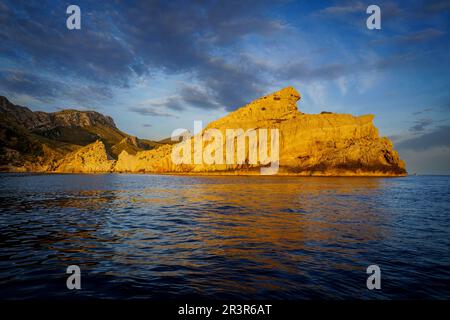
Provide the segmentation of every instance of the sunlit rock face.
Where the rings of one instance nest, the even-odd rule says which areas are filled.
[[[318,114],[304,114],[297,109],[296,103],[300,99],[300,95],[293,87],[288,87],[276,92],[258,99],[220,119],[209,124],[200,134],[204,139],[207,129],[218,129],[225,137],[227,129],[257,130],[262,128],[279,130],[279,167],[278,174],[319,175],[360,175],[393,176],[406,174],[405,165],[393,147],[392,142],[387,138],[379,136],[377,128],[373,124],[373,115],[356,116],[345,114],[322,113]],[[114,170],[121,172],[155,172],[233,174],[259,174],[260,164],[254,164],[248,163],[248,146],[244,146],[247,160],[242,164],[185,164],[175,165],[171,159],[171,151],[174,146],[166,145],[154,150],[137,152],[135,156],[123,151],[119,156]],[[203,140],[202,150],[206,149],[209,143]],[[192,158],[199,152],[192,147]],[[235,148],[236,153],[240,148]],[[224,144],[223,150],[227,149]]]
[[[67,155],[56,165],[55,172],[75,172],[86,173],[107,172],[111,172],[114,166],[115,162],[112,157],[108,155],[104,144],[99,140]]]
[[[195,136],[185,141],[192,147],[188,151],[191,161],[175,164],[172,156],[179,146],[138,139],[118,130],[112,119],[95,112],[67,110],[54,113],[34,112],[27,108],[13,105],[5,97],[0,97],[0,169],[4,171],[44,171],[67,172],[131,172],[209,174],[261,174],[261,163],[252,161],[248,138],[243,144],[238,144],[236,139],[233,143],[232,162],[226,162],[227,130],[258,131],[258,138],[262,130],[267,130],[267,154],[277,154],[277,174],[304,175],[362,175],[393,176],[406,174],[405,166],[389,139],[379,136],[378,131],[373,124],[373,115],[356,116],[326,112],[319,114],[304,114],[296,108],[301,95],[292,87],[287,87],[275,93],[262,97],[211,123]],[[211,128],[225,139],[220,141],[221,153],[211,147],[216,141],[210,137]],[[278,152],[273,152],[269,143],[271,130],[277,130]],[[214,158],[221,161],[205,162],[205,151],[214,149]],[[264,144],[257,140],[258,147]],[[237,161],[239,153],[242,161]]]
[[[124,150],[119,156],[114,169],[117,172],[130,172],[137,173],[154,172],[156,173],[181,171],[182,168],[174,165],[171,160],[171,153],[172,145],[165,145],[156,149],[145,151],[137,152],[136,155],[132,155]]]

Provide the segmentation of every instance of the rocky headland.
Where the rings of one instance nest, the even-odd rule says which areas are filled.
[[[260,165],[247,163],[239,164],[174,164],[171,158],[173,144],[140,139],[126,134],[117,128],[112,118],[93,111],[65,110],[53,113],[34,112],[27,108],[13,105],[4,97],[0,97],[0,166],[3,171],[62,172],[98,173],[103,172],[190,174],[258,174]],[[260,98],[209,124],[200,134],[204,134],[205,130],[213,128],[223,132],[227,129],[237,129],[250,130],[260,128],[279,129],[279,175],[365,176],[399,176],[406,175],[405,164],[394,149],[391,141],[385,137],[381,137],[373,123],[374,115],[355,116],[348,114],[337,114],[326,112],[319,114],[304,114],[297,109],[297,102],[301,95],[291,86],[277,92]],[[202,146],[207,148],[208,142],[204,141]]]

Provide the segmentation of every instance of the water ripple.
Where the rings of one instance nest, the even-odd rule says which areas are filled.
[[[0,182],[0,299],[49,298],[121,298],[126,299],[200,297],[206,298],[299,299],[330,298],[338,299],[431,298],[450,299],[449,214],[450,177],[411,177],[395,179],[370,178],[228,177],[191,177],[147,175],[57,175],[1,174]],[[72,264],[80,265],[82,272],[82,290],[75,292],[65,289],[66,267]],[[366,287],[366,267],[377,263],[382,269],[382,291],[369,291]]]

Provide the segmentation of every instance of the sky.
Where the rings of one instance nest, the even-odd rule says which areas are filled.
[[[129,134],[156,140],[166,138],[177,128],[192,129],[194,120],[202,120],[204,125],[261,96],[291,85],[299,91],[302,97],[298,104],[299,111],[312,114],[327,111],[357,115],[375,114],[375,123],[381,135],[391,138],[402,159],[406,161],[408,172],[422,174],[450,174],[450,0],[421,1],[238,1],[18,1],[0,0],[0,93],[14,103],[36,110],[51,112],[67,108],[97,111],[113,117],[118,127]],[[81,30],[70,30],[66,27],[67,7],[73,3],[81,8]],[[381,8],[381,30],[368,30],[366,8],[373,3]]]

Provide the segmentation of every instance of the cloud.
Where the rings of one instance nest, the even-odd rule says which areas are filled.
[[[247,36],[274,37],[285,29],[283,21],[273,18],[270,11],[272,4],[268,1],[226,1],[202,3],[194,1],[188,4],[177,1],[136,1],[132,5],[124,2],[94,3],[80,1],[82,16],[82,28],[78,31],[70,31],[65,28],[65,10],[67,5],[64,1],[50,2],[27,1],[22,3],[6,2],[4,11],[0,12],[2,47],[12,49],[2,50],[2,55],[10,60],[20,62],[26,68],[50,74],[95,82],[98,86],[127,87],[135,77],[150,76],[159,70],[167,75],[187,73],[200,85],[206,89],[204,93],[186,89],[178,93],[183,97],[180,101],[168,101],[170,109],[182,109],[181,102],[185,102],[204,109],[227,106],[240,106],[249,97],[255,97],[263,92],[266,84],[257,65],[238,60],[240,44]],[[56,97],[48,92],[48,97]]]
[[[151,108],[160,109],[168,109],[176,111],[180,111],[185,110],[185,107],[182,102],[182,98],[180,96],[176,95],[177,96],[170,96],[165,98],[161,100],[162,99],[153,100],[153,99],[140,103],[140,106],[148,106],[148,104]]]
[[[240,57],[240,62],[228,62],[223,59],[214,58],[209,60],[204,69],[201,70],[201,83],[206,87],[209,92],[210,96],[214,98],[214,103],[224,107],[229,111],[235,110],[236,108],[246,104],[250,101],[257,98],[265,93],[265,88],[270,84],[267,75],[271,69],[262,68],[260,64],[251,59],[244,57]]]
[[[326,87],[323,82],[318,82],[316,81],[312,83],[305,86],[306,93],[316,107],[321,107],[323,108],[326,104],[327,96],[326,91]]]
[[[142,116],[147,116],[166,117],[178,117],[172,114],[168,113],[167,113],[156,108],[150,107],[129,107],[128,110],[132,112],[136,113]]]
[[[171,96],[161,100],[159,99],[155,101],[150,100],[140,104],[143,105],[151,105],[151,111],[147,112],[148,107],[139,109],[141,113],[145,113],[149,114],[157,110],[157,112],[161,113],[161,109],[180,111],[186,110],[188,107],[193,108],[207,110],[212,110],[221,108],[221,106],[217,100],[219,99],[215,93],[208,92],[201,88],[187,85],[180,89],[177,95]],[[146,110],[144,112],[140,109]],[[136,112],[136,109],[132,110]]]
[[[5,93],[24,94],[30,95],[42,100],[47,100],[50,98],[54,98],[58,96],[59,92],[64,89],[62,84],[58,82],[40,77],[35,75],[17,71],[1,70],[0,73],[0,86]]]
[[[324,14],[339,15],[345,15],[354,13],[358,12],[361,13],[361,12],[365,13],[368,6],[369,5],[366,5],[361,2],[352,2],[354,3],[350,3],[332,6],[326,8],[321,10],[320,13]]]
[[[349,23],[354,23],[359,24],[361,19],[365,23],[365,18],[369,16],[366,11],[371,3],[366,2],[356,1],[337,1],[337,4],[332,6],[327,7],[318,11],[316,14],[321,16],[325,16],[328,18],[336,18],[344,22]],[[372,3],[379,5],[382,15],[382,21],[389,21],[393,18],[404,14],[404,10],[401,9],[395,2],[391,1],[383,1],[383,3]]]
[[[424,109],[413,113],[413,115],[419,115],[430,112],[434,109],[431,107],[426,108]]]
[[[427,29],[415,32],[405,35],[398,36],[394,39],[400,43],[419,43],[427,41],[445,34],[445,32],[441,30],[437,29],[436,29],[431,28]]]
[[[135,6],[124,6],[116,17],[128,44],[137,55],[141,57],[144,64],[150,68],[158,68],[169,74],[189,73],[198,85],[205,89],[201,92],[184,87],[177,93],[181,98],[179,102],[170,101],[172,109],[183,102],[202,109],[226,107],[229,111],[246,103],[249,97],[256,97],[264,92],[267,83],[262,76],[263,70],[255,63],[240,56],[241,43],[247,36],[274,37],[283,30],[283,22],[270,16],[270,1],[222,1],[202,3],[194,2],[180,10],[179,4],[175,2],[165,3],[155,3],[141,2]]]
[[[61,1],[30,1],[23,2],[3,1],[0,10],[0,29],[2,61],[27,72],[30,78],[35,77],[38,81],[23,81],[23,85],[3,79],[0,83],[0,90],[6,90],[12,95],[25,94],[49,101],[57,101],[63,97],[87,104],[110,98],[117,88],[127,88],[134,84],[134,80],[143,78],[150,79],[156,74],[165,76],[182,75],[188,85],[180,86],[159,105],[137,106],[146,109],[138,112],[149,114],[155,113],[170,114],[167,110],[180,111],[190,107],[206,110],[225,108],[229,112],[264,94],[276,84],[294,82],[311,83],[321,81],[336,81],[343,95],[350,88],[347,76],[368,73],[363,79],[371,79],[371,72],[398,67],[410,62],[413,55],[390,54],[378,60],[370,61],[357,53],[343,59],[315,57],[313,61],[305,60],[301,55],[275,63],[264,63],[265,57],[252,55],[250,47],[255,51],[266,50],[270,55],[275,48],[273,43],[291,45],[288,35],[290,28],[298,30],[298,26],[293,27],[292,18],[281,10],[277,11],[281,4],[268,1],[222,1],[200,2],[171,1],[95,2],[79,1],[82,13],[82,30],[70,31],[65,28],[67,2]],[[323,9],[323,13],[342,16],[359,12],[365,17],[366,3],[358,1],[339,4]],[[434,28],[405,38],[401,41],[420,41],[429,37],[438,36]],[[385,2],[383,6],[383,20],[386,14],[398,14],[400,10],[393,2]],[[329,52],[339,57],[342,50],[333,47]],[[293,48],[298,48],[298,44],[292,43]],[[436,2],[434,7],[443,7]],[[365,51],[364,46],[357,48]]]
[[[432,119],[428,118],[424,119],[419,119],[414,121],[415,124],[410,128],[409,127],[409,131],[414,132],[422,132],[428,127],[434,123],[434,122]]]
[[[182,100],[192,106],[197,108],[204,109],[216,109],[220,106],[211,95],[205,92],[198,88],[187,86],[185,86],[181,91]]]
[[[428,148],[425,152],[422,150],[411,150],[409,149],[401,150],[401,158],[405,161],[407,165],[407,169],[409,173],[429,174],[442,174],[447,175],[450,171],[450,147],[434,147]]]
[[[430,149],[434,147],[450,147],[450,126],[447,125],[439,126],[439,127],[433,131],[405,141],[400,142],[396,145],[399,149],[420,150],[426,150]]]
[[[143,124],[142,126],[145,128],[149,128],[152,127],[152,124]]]
[[[0,88],[5,94],[11,97],[17,97],[22,95],[26,95],[43,102],[49,102],[58,99],[70,98],[79,103],[89,105],[90,108],[95,108],[91,101],[100,101],[109,98],[113,95],[108,87],[88,84],[86,85],[73,86],[67,83],[30,73],[18,71],[4,70],[0,70]]]
[[[82,10],[83,17],[82,30],[70,31],[65,27],[65,10],[67,6],[64,2],[49,3],[33,1],[28,1],[23,3],[14,2],[14,5],[9,4],[9,12],[5,14],[0,14],[2,25],[0,29],[0,36],[2,40],[2,46],[13,48],[9,52],[9,58],[15,59],[20,58],[20,62],[33,69],[37,68],[58,74],[63,74],[67,76],[75,76],[105,84],[125,85],[134,63],[133,53],[126,45],[111,32],[114,28],[103,11],[96,10],[94,16],[89,15],[89,10]],[[88,7],[80,5],[84,9]]]
[[[396,143],[402,139],[402,135],[398,134],[395,134],[387,137],[394,143]]]
[[[376,44],[395,43],[399,45],[412,44],[418,44],[432,40],[446,34],[446,32],[438,29],[433,28],[430,28],[418,31],[417,31],[402,35],[398,35],[388,38],[384,38],[371,41]]]
[[[291,79],[295,78],[309,80],[331,80],[340,78],[345,75],[351,72],[352,66],[340,63],[318,66],[320,67],[311,67],[303,62],[296,62],[291,64],[285,65],[278,73],[279,76],[284,79]]]
[[[447,0],[428,0],[423,3],[423,11],[433,13],[441,13],[441,12],[450,10],[450,2]]]
[[[311,65],[305,62],[296,62],[288,63],[281,67],[272,69],[272,72],[276,75],[278,79],[289,80],[298,80],[306,83],[318,80],[336,80],[341,89],[344,89],[343,80],[346,76],[363,75],[362,81],[372,81],[374,76],[373,72],[378,72],[386,70],[390,70],[408,65],[415,61],[416,57],[412,54],[398,54],[385,57],[369,59],[365,58],[361,59],[357,58],[353,60],[343,62],[318,65]],[[365,86],[361,82],[359,86]]]
[[[345,77],[341,77],[337,79],[336,82],[340,91],[342,95],[346,95],[348,91],[348,79]]]

